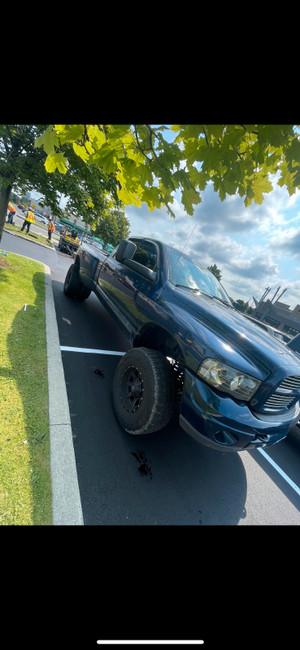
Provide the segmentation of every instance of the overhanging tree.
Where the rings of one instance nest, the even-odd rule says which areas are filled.
[[[279,186],[285,186],[291,196],[300,186],[300,152],[299,127],[292,125],[251,125],[245,124],[223,125],[171,125],[175,140],[169,142],[165,136],[166,126],[137,125],[64,125],[0,127],[0,237],[3,229],[7,205],[12,185],[18,182],[23,189],[35,189],[44,194],[49,205],[58,209],[58,191],[68,195],[74,208],[91,223],[97,221],[101,208],[103,213],[108,209],[105,189],[117,204],[117,199],[121,204],[140,206],[145,202],[150,210],[166,206],[170,215],[175,216],[172,206],[176,191],[181,192],[181,200],[187,214],[193,215],[194,208],[201,200],[201,193],[210,181],[222,201],[228,195],[239,194],[247,207],[253,202],[261,204],[265,194],[273,189],[270,176],[276,173]],[[94,192],[95,183],[98,193]],[[33,151],[33,133],[35,142]]]
[[[69,163],[67,174],[60,174],[58,169],[50,175],[47,170],[47,152],[42,148],[35,147],[35,140],[47,130],[47,125],[0,125],[0,240],[1,240],[8,204],[13,186],[23,192],[34,190],[41,193],[54,214],[60,215],[61,211],[59,204],[62,193],[68,197],[68,209],[78,216],[82,216],[87,223],[93,223],[98,220],[100,216],[121,205],[116,193],[117,185],[115,177],[111,174],[107,174],[98,167],[90,167],[76,154],[72,145],[66,147]]]
[[[278,174],[278,185],[287,187],[290,196],[300,185],[300,153],[299,128],[293,125],[250,125],[246,124],[224,125],[174,125],[170,127],[175,137],[171,143],[164,136],[167,126],[137,125],[50,125],[42,136],[37,139],[36,146],[44,148],[48,155],[45,164],[47,171],[54,172],[58,169],[63,174],[67,173],[70,164],[69,153],[70,149],[91,168],[97,167],[108,174],[112,174],[116,180],[118,197],[124,204],[140,206],[145,202],[150,211],[165,205],[171,215],[175,216],[172,206],[175,191],[180,191],[182,203],[187,213],[192,215],[196,204],[201,201],[201,194],[208,182],[212,182],[214,189],[223,201],[227,195],[239,194],[247,207],[253,201],[259,204],[263,202],[264,195],[274,189],[269,175]]]

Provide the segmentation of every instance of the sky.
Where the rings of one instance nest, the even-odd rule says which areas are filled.
[[[249,301],[249,305],[254,306],[253,296],[258,300],[262,295],[266,287],[272,288],[267,297],[271,299],[280,285],[277,297],[286,289],[280,300],[293,308],[300,303],[300,190],[290,197],[286,189],[278,186],[275,177],[270,177],[274,188],[269,194],[265,194],[263,203],[259,205],[253,203],[246,208],[242,198],[238,196],[228,196],[224,201],[220,200],[210,182],[201,194],[202,202],[195,207],[193,217],[187,215],[180,201],[180,194],[176,195],[172,208],[176,215],[175,219],[169,216],[165,208],[149,211],[145,203],[141,207],[129,206],[125,207],[125,214],[130,223],[130,234],[150,237],[162,240],[189,254],[206,267],[215,263],[222,273],[221,281],[231,298]]]

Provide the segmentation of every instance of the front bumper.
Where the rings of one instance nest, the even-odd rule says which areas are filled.
[[[298,402],[295,408],[291,410],[290,419],[283,421],[272,416],[265,416],[261,414],[257,418],[245,402],[237,402],[228,395],[222,395],[186,369],[185,376],[180,418],[180,424],[185,431],[199,442],[214,449],[225,451],[239,451],[272,445],[284,439],[293,425],[299,420],[300,407]]]

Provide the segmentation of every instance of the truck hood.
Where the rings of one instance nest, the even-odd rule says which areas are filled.
[[[171,302],[184,310],[194,320],[194,337],[198,335],[203,345],[203,325],[223,343],[221,356],[226,357],[226,346],[231,343],[235,357],[236,352],[249,363],[261,369],[265,368],[268,372],[272,372],[279,364],[291,374],[300,374],[300,360],[285,344],[250,321],[242,314],[217,300],[200,293],[194,293],[187,289],[171,288]],[[232,357],[229,352],[228,360]]]

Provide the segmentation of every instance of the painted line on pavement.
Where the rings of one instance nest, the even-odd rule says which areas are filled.
[[[125,355],[125,352],[114,351],[108,350],[104,350],[85,348],[74,347],[64,346],[60,346],[60,350],[63,351],[77,352],[82,353],[101,354],[106,355],[104,354],[110,355],[121,356]]]
[[[256,450],[264,456],[264,457],[274,468],[299,496],[300,496],[300,489],[290,478],[277,464],[263,449],[259,448]]]
[[[193,645],[204,644],[204,640],[97,640],[97,644],[112,645],[171,645]]]

